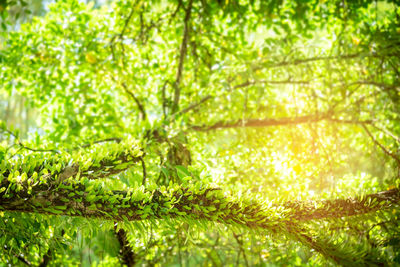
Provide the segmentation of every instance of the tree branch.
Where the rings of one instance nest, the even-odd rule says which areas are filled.
[[[0,128],[0,131],[6,132],[7,133],[13,137],[16,142],[15,144],[19,146],[20,148],[34,152],[45,152],[55,153],[59,154],[60,152],[59,150],[51,149],[38,149],[29,147],[24,145],[17,135],[11,131],[7,129]]]
[[[163,85],[161,89],[162,101],[162,107],[164,118],[168,117],[167,116],[167,107],[169,106],[167,102],[166,91],[166,87],[168,83],[171,83],[167,80],[166,80]]]
[[[127,94],[131,96],[137,105],[140,111],[142,120],[145,120],[146,118],[146,114],[145,109],[143,105],[139,100],[134,94],[134,93],[130,91],[127,87],[125,83],[121,83],[122,86]]]
[[[373,81],[357,81],[355,82],[349,83],[348,86],[355,85],[370,85],[381,88],[385,90],[397,89],[397,91],[399,91],[398,87],[400,86],[395,84],[389,85]]]
[[[84,148],[86,148],[92,146],[93,144],[97,144],[101,143],[114,141],[118,143],[119,143],[123,140],[120,138],[112,137],[114,138],[109,138],[98,140],[88,143],[85,144],[79,147]]]
[[[143,176],[142,181],[142,185],[145,185],[146,179],[147,178],[146,165],[143,159],[143,157],[140,157],[140,159],[142,166],[142,170]]]
[[[139,109],[141,115],[141,119],[144,120],[145,120],[147,116],[146,117],[146,112],[144,106],[140,101],[135,95],[133,92],[128,89],[127,85],[123,82],[122,83],[118,83],[115,77],[111,75],[112,80],[116,83],[121,85],[124,90],[135,102]]]
[[[135,9],[133,4],[130,12],[128,16],[125,20],[123,28],[121,32],[120,33],[113,36],[110,41],[110,46],[112,54],[112,56],[113,60],[117,59],[115,57],[114,44],[116,38],[118,37],[119,40],[122,41],[126,30],[129,23],[133,15]],[[124,52],[124,46],[122,43],[122,49]]]
[[[371,123],[371,127],[372,126],[376,129],[384,133],[392,138],[400,144],[400,138],[395,135],[391,132],[385,128],[382,127],[382,128],[375,125],[376,124]]]
[[[132,6],[131,10],[128,16],[125,21],[123,28],[120,34],[119,35],[119,39],[122,40],[126,30],[132,17],[135,10],[135,8],[136,7]]]
[[[228,224],[237,224],[255,229],[259,228],[274,231],[283,225],[294,225],[303,221],[340,218],[371,213],[381,210],[398,207],[400,200],[400,192],[398,188],[354,198],[314,201],[291,201],[283,203],[267,204],[258,203],[252,200],[229,200],[219,188],[196,189],[195,184],[191,187],[172,187],[164,191],[155,190],[147,191],[142,187],[132,191],[110,191],[100,185],[85,184],[77,182],[73,184],[63,184],[56,189],[51,183],[34,184],[28,191],[24,186],[17,186],[19,182],[11,182],[4,178],[0,188],[8,188],[0,193],[0,206],[2,210],[21,212],[31,212],[47,214],[77,216],[108,219],[116,221],[127,220],[132,221],[136,220],[170,218],[180,218],[184,220],[197,220],[201,219]],[[71,198],[71,194],[76,196]]]
[[[240,120],[233,122],[227,122],[221,121],[214,124],[210,126],[193,126],[190,128],[199,131],[208,131],[218,129],[234,128],[247,127],[267,127],[272,126],[291,125],[307,123],[313,123],[325,120],[337,123],[356,124],[370,124],[372,121],[344,120],[332,118],[328,113],[322,113],[320,114],[308,115],[304,116],[294,117],[290,117],[275,119],[268,118],[264,119],[258,119]]]
[[[236,89],[244,87],[251,85],[260,84],[308,84],[311,82],[307,81],[294,81],[290,80],[276,81],[258,80],[253,80],[255,81],[247,81],[241,84],[234,86],[233,89]]]
[[[243,248],[243,242],[238,235],[233,232],[232,233],[239,247],[239,249],[243,255],[245,261],[245,265],[248,267],[249,266],[246,254],[244,249]]]
[[[178,112],[179,114],[183,114],[189,112],[189,111],[194,109],[196,108],[205,102],[213,98],[212,96],[208,95],[207,96],[203,98],[198,102],[190,104],[189,106],[185,108]]]
[[[126,264],[129,267],[130,267],[134,266],[137,262],[137,255],[133,252],[131,247],[127,238],[127,235],[125,230],[121,228],[122,229],[117,230],[117,223],[115,223],[114,230],[118,240],[120,246],[120,250],[119,253],[121,258],[122,264]]]
[[[104,148],[99,148],[91,153],[95,154],[99,154],[103,157],[98,156],[94,159],[78,155],[77,159],[73,161],[74,156],[66,153],[60,154],[50,160],[43,158],[36,158],[33,154],[29,155],[25,155],[24,160],[10,161],[2,171],[1,176],[9,178],[7,179],[0,179],[0,186],[6,186],[9,180],[18,179],[18,177],[12,177],[15,171],[26,174],[26,179],[19,181],[19,185],[29,189],[32,184],[39,184],[45,181],[50,183],[52,186],[62,183],[69,178],[79,175],[91,179],[98,179],[117,174],[131,167],[141,159],[143,153],[139,148],[134,146],[127,148],[128,144],[124,144],[119,151],[113,151],[104,155]]]
[[[31,263],[21,255],[20,254],[12,253],[14,254],[14,258],[15,257],[21,262],[28,266],[31,266]],[[6,246],[2,247],[5,249],[3,250],[8,250],[8,247]]]
[[[184,62],[187,52],[187,45],[189,37],[190,28],[189,27],[189,23],[191,15],[193,0],[190,0],[187,9],[186,7],[186,12],[184,20],[184,32],[180,49],[180,55],[178,64],[178,68],[176,76],[175,84],[174,85],[175,89],[174,94],[174,99],[172,109],[172,113],[174,113],[178,111],[180,96],[181,87],[180,86],[183,69]]]
[[[259,65],[254,68],[254,70],[256,70],[266,68],[272,68],[303,64],[312,62],[316,61],[329,60],[345,60],[352,59],[360,57],[367,58],[380,58],[383,56],[376,54],[366,54],[357,53],[353,54],[344,55],[332,56],[325,56],[315,57],[300,59],[295,59],[291,61],[283,61],[276,63],[269,64],[267,63],[263,63],[266,65]],[[397,55],[395,54],[389,54],[384,56],[393,56],[397,57]]]
[[[374,144],[378,146],[384,153],[392,158],[399,164],[400,164],[400,158],[398,157],[393,153],[387,149],[381,144],[377,141],[375,137],[370,132],[365,124],[361,124],[363,128],[369,137],[370,137]]]
[[[137,105],[140,111],[142,120],[146,120],[146,114],[144,106],[134,94],[134,93],[130,91],[125,83],[121,83],[122,86],[125,92],[129,95],[130,95]],[[121,32],[118,36],[119,40],[123,41],[123,37],[131,19],[134,13],[135,9],[135,3],[134,3],[128,16],[125,21],[123,28]],[[113,58],[115,61],[114,42],[117,36],[115,36],[110,41],[111,45],[110,45]],[[123,42],[121,43],[122,46],[122,50],[124,56],[124,47]],[[116,79],[112,76],[111,77],[116,83]],[[125,62],[123,57],[123,66],[125,66]]]

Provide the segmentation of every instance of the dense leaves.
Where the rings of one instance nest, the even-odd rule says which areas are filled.
[[[24,1],[0,1],[0,11],[2,27],[0,43],[0,265],[129,265],[241,266],[260,265],[303,265],[394,266],[400,262],[399,199],[400,145],[400,9],[395,1],[144,1],[118,0],[103,4],[69,0],[50,4],[43,1],[47,14],[25,23],[15,15],[35,7]]]

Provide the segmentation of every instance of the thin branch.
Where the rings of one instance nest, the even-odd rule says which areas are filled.
[[[221,121],[214,124],[210,126],[192,126],[192,129],[199,131],[208,131],[216,129],[234,128],[247,127],[263,127],[283,125],[297,124],[313,122],[319,121],[325,118],[322,116],[308,115],[310,116],[304,116],[292,118],[288,118],[272,119],[269,118],[265,119],[251,119],[244,121],[240,120],[233,122],[227,122]]]
[[[198,102],[190,104],[189,106],[183,109],[178,113],[181,114],[187,113],[187,112],[196,108],[205,102],[213,98],[212,96],[208,95],[207,96],[203,98]]]
[[[315,57],[300,59],[295,59],[291,61],[284,61],[268,65],[268,63],[267,63],[263,66],[264,65],[255,66],[254,70],[266,68],[272,68],[303,64],[312,62],[316,61],[329,60],[345,60],[364,57],[362,58],[380,58],[383,56],[376,54],[366,54],[356,53],[354,54],[343,55],[333,56],[325,56]],[[390,54],[388,55],[384,55],[387,56],[398,56],[395,54]]]
[[[115,57],[114,44],[116,38],[118,37],[118,39],[122,41],[126,30],[129,23],[133,15],[135,9],[133,5],[129,14],[125,21],[122,31],[118,34],[113,36],[110,41],[110,46],[113,58],[113,60],[117,59]],[[122,50],[124,50],[124,47],[122,43]]]
[[[125,83],[121,83],[122,86],[127,94],[129,94],[134,100],[138,107],[140,111],[142,120],[145,120],[146,118],[146,114],[145,109],[143,105],[139,100],[127,87]]]
[[[125,50],[123,42],[123,38],[128,26],[131,19],[134,13],[135,9],[135,4],[137,3],[134,3],[128,16],[125,20],[125,22],[122,30],[118,36],[118,38],[121,42],[120,41],[121,44],[123,56],[122,58],[123,66],[125,66],[124,53]],[[130,91],[125,83],[121,83],[122,86],[126,93],[130,95],[133,99],[137,105],[140,111],[141,115],[141,119],[144,120],[146,119],[146,114],[145,109],[143,105],[135,95]],[[113,59],[115,59],[114,46],[113,48],[116,37],[115,35],[111,40],[111,50],[113,57]],[[116,79],[112,76],[113,80],[116,81]]]
[[[147,116],[146,117],[146,112],[144,107],[142,103],[140,101],[135,95],[132,91],[129,90],[127,86],[124,82],[120,83],[117,81],[115,77],[111,75],[110,77],[111,77],[114,82],[121,85],[124,90],[135,102],[139,109],[141,116],[142,120],[145,120]]]
[[[180,55],[178,64],[178,68],[176,76],[175,84],[174,99],[172,108],[172,112],[175,113],[178,109],[179,102],[180,98],[181,85],[181,81],[183,70],[184,62],[187,52],[187,45],[189,38],[189,31],[190,33],[189,23],[191,15],[193,0],[190,0],[187,9],[186,7],[186,12],[184,20],[184,32],[180,49]]]
[[[14,256],[15,257],[21,262],[28,266],[31,266],[31,263],[26,259],[22,256],[18,254],[14,253],[13,252]],[[10,249],[6,246],[4,246],[5,251],[6,250],[8,250]]]
[[[400,164],[400,158],[398,157],[393,153],[387,149],[381,144],[377,141],[375,137],[370,132],[365,124],[361,124],[364,129],[369,137],[370,137],[374,144],[381,148],[383,152],[392,158],[395,159],[398,164]]]
[[[39,267],[44,267],[48,266],[50,261],[51,261],[53,257],[52,253],[53,255],[51,248],[49,248],[43,257],[41,263],[40,262]],[[62,229],[61,232],[61,238],[63,237],[65,233],[64,229]]]
[[[18,140],[18,143],[23,149],[28,150],[34,152],[41,152],[48,153],[46,152],[55,153],[59,154],[60,152],[59,150],[49,149],[36,149],[28,147],[24,145]]]
[[[396,88],[398,88],[400,86],[395,84],[389,85],[386,84],[373,81],[367,81],[363,80],[361,81],[356,81],[348,84],[348,86],[353,85],[370,85],[381,88],[385,90],[387,90],[396,89],[398,91],[400,90]]]
[[[372,126],[376,129],[382,132],[391,137],[396,141],[399,143],[400,143],[400,138],[396,136],[388,130],[387,129],[382,127],[383,128],[376,126],[377,125],[371,123]]]
[[[146,179],[147,178],[146,165],[143,159],[143,157],[140,157],[140,159],[142,166],[143,176],[142,181],[142,185],[145,185]]]
[[[123,37],[131,19],[135,10],[135,9],[136,8],[132,7],[130,12],[128,16],[125,21],[123,28],[120,34],[119,33],[119,38],[121,41]]]
[[[244,121],[240,120],[233,122],[227,122],[221,121],[214,124],[210,126],[193,126],[190,128],[199,131],[208,131],[216,129],[234,128],[247,127],[267,127],[272,126],[291,125],[307,123],[313,123],[325,120],[338,123],[353,124],[368,124],[372,122],[368,120],[363,121],[353,120],[344,120],[332,118],[330,115],[325,113],[326,114],[318,114],[310,115],[295,117],[288,117],[276,119],[267,118],[265,119],[250,119]]]
[[[238,235],[233,232],[232,232],[235,239],[239,246],[239,248],[240,250],[243,255],[245,261],[245,265],[248,267],[249,265],[246,254],[243,248],[243,241],[241,240],[240,239]]]
[[[169,26],[172,20],[176,15],[180,9],[183,5],[182,0],[178,0],[178,4],[177,7],[170,17],[168,25],[169,23]]]
[[[163,85],[161,89],[162,99],[162,107],[164,118],[168,117],[167,116],[167,110],[166,110],[168,106],[167,102],[166,93],[166,87],[169,82],[170,81],[166,80]]]
[[[79,146],[79,147],[84,148],[90,147],[91,145],[96,144],[107,142],[115,141],[115,142],[119,143],[123,140],[120,138],[105,138],[107,139],[103,139],[99,140],[84,144],[84,145]]]
[[[29,147],[24,145],[17,135],[11,131],[7,129],[0,129],[0,131],[6,132],[7,133],[13,137],[16,142],[15,145],[18,145],[20,148],[34,152],[42,152],[47,153],[45,152],[55,153],[59,154],[60,152],[59,150],[51,149],[38,149]]]
[[[234,86],[233,89],[236,89],[244,87],[251,85],[260,84],[308,84],[311,82],[309,81],[294,81],[290,80],[276,81],[258,80],[253,80],[255,81],[247,81],[241,84]]]
[[[347,120],[331,118],[326,118],[327,121],[338,123],[347,124],[362,124],[360,125],[367,124],[372,124],[372,120]]]

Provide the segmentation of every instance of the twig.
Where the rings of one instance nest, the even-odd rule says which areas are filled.
[[[343,60],[352,59],[360,57],[369,58],[380,58],[383,56],[376,54],[371,54],[367,55],[359,53],[355,53],[357,54],[340,55],[336,56],[325,56],[315,57],[300,59],[295,59],[291,61],[282,61],[274,64],[263,66],[257,66],[252,69],[256,70],[264,68],[270,68],[281,67],[286,66],[303,64],[316,61],[329,60]],[[388,54],[390,55],[385,55],[388,56],[396,56],[396,54]]]
[[[371,123],[372,126],[378,130],[393,138],[393,139],[399,143],[400,143],[400,138],[396,136],[388,130],[384,128],[381,128],[377,126],[376,125]]]
[[[55,153],[59,154],[60,152],[60,151],[53,149],[37,149],[26,146],[22,143],[16,134],[11,131],[7,129],[0,129],[0,131],[1,131],[5,132],[14,137],[16,143],[14,143],[23,149],[35,152],[48,152]]]
[[[246,254],[243,248],[243,241],[238,238],[240,237],[233,232],[233,235],[239,246],[239,248],[243,255],[245,261],[245,265],[248,267],[249,265]]]
[[[140,157],[141,165],[142,163],[143,174],[142,185],[145,185],[147,175],[145,161],[144,163],[143,157]]]
[[[255,81],[247,81],[241,84],[234,86],[233,89],[236,89],[244,87],[251,85],[260,84],[308,84],[311,82],[307,81],[293,81],[289,80],[277,81],[257,80],[253,80]]]
[[[190,104],[189,106],[183,109],[179,112],[179,114],[183,114],[186,113],[191,110],[196,108],[202,104],[203,103],[207,101],[213,97],[209,95],[207,95],[207,96],[203,98],[198,102]]]
[[[124,90],[135,102],[138,107],[141,114],[141,115],[142,120],[145,120],[147,116],[146,117],[146,112],[144,107],[142,103],[140,101],[135,95],[133,92],[128,89],[127,85],[123,82],[121,83],[120,83]],[[115,77],[111,75],[112,80],[116,83],[118,84],[118,83]]]
[[[132,17],[135,10],[134,6],[132,6],[131,10],[128,16],[125,21],[125,23],[121,32],[119,35],[119,38],[121,41],[124,35],[128,25]]]
[[[368,129],[365,124],[361,124],[361,125],[364,129],[369,137],[370,137],[374,144],[381,148],[384,153],[396,160],[399,165],[400,163],[400,159],[393,153],[386,149],[383,145],[378,142]]]
[[[166,109],[168,105],[167,106],[166,91],[166,86],[169,82],[170,81],[166,80],[163,85],[161,90],[162,92],[162,106],[164,117],[165,118],[167,117],[167,113]]]
[[[118,34],[113,36],[110,41],[110,46],[112,54],[113,60],[117,59],[115,58],[114,43],[115,39],[118,37],[119,40],[122,40],[125,33],[127,27],[131,18],[133,15],[135,8],[134,10],[134,5],[133,5],[129,14],[126,20],[125,21],[122,31]],[[124,50],[124,47],[122,43],[122,50]]]
[[[348,85],[348,86],[353,85],[370,85],[381,88],[385,90],[397,89],[396,88],[400,86],[395,84],[389,85],[373,81],[363,80],[359,81],[356,81],[349,84]],[[396,90],[399,91],[399,90],[400,89]]]
[[[100,143],[114,141],[118,143],[119,143],[123,140],[120,138],[105,138],[107,139],[103,139],[95,141],[85,144],[79,147],[84,148],[86,148],[94,144],[98,144]]]
[[[16,258],[23,263],[28,266],[31,266],[31,263],[26,259],[22,256],[15,253],[13,253]],[[4,246],[5,251],[6,250],[8,250],[10,249],[6,246]]]
[[[48,266],[48,265],[51,260],[53,256],[52,254],[52,250],[49,248],[46,253],[43,257],[41,263],[40,262],[39,267],[44,267]],[[65,233],[64,229],[62,229],[61,232],[61,238],[63,237]]]
[[[171,14],[169,22],[168,24],[170,24],[172,20],[176,15],[180,9],[183,5],[182,0],[178,0],[178,4],[176,9],[172,15]]]
[[[361,120],[363,121],[357,120],[344,120],[332,118],[327,118],[325,119],[331,122],[347,124],[372,124],[372,120]]]
[[[145,109],[143,105],[139,100],[127,87],[125,83],[120,84],[122,85],[126,93],[127,93],[133,98],[139,109],[141,114],[142,120],[145,120],[146,118],[146,114]]]

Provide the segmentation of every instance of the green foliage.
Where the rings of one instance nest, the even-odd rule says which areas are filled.
[[[258,266],[325,266],[329,265],[394,266],[400,262],[399,203],[400,137],[400,9],[396,1],[143,1],[117,0],[104,3],[67,0],[55,3],[20,1],[0,1],[0,19],[3,27],[0,38],[0,265],[103,266],[111,265]],[[46,5],[46,14],[25,23],[29,16],[18,18],[16,14],[43,9]]]

